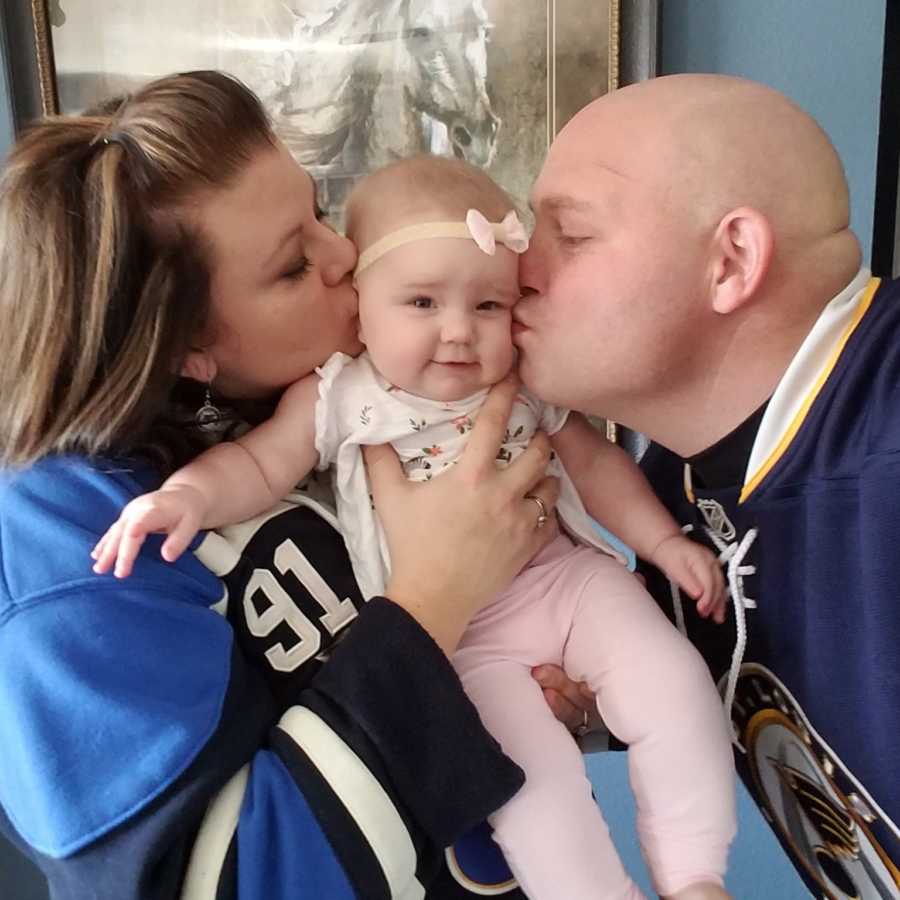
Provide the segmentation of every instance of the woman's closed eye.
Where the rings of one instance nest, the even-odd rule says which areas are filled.
[[[281,274],[280,278],[290,280],[301,280],[309,271],[312,267],[311,262],[305,257],[302,258],[291,264],[288,269]]]

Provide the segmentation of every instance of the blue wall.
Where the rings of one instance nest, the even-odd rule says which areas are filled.
[[[782,91],[815,116],[831,138],[843,160],[851,188],[851,220],[868,260],[871,250],[885,9],[884,0],[732,0],[662,0],[660,73],[709,72],[732,74],[755,79]]]

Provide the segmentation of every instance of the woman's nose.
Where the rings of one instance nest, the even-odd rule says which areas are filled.
[[[347,238],[328,229],[324,238],[322,274],[323,281],[326,285],[333,286],[341,282],[348,274],[352,272],[356,264],[357,256],[355,245]]]

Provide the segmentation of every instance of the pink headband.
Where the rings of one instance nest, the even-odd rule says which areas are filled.
[[[473,240],[485,254],[494,255],[498,241],[516,254],[524,253],[529,243],[525,230],[515,211],[510,211],[500,223],[490,223],[479,210],[469,209],[464,222],[456,221],[437,221],[409,226],[390,233],[373,244],[360,254],[355,271],[355,277],[388,252],[410,242],[438,238],[460,238]]]

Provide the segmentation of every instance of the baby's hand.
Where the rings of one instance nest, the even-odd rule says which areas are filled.
[[[650,561],[664,572],[669,579],[675,582],[691,597],[697,602],[698,613],[705,618],[711,615],[715,622],[721,624],[725,617],[725,583],[718,560],[714,553],[706,547],[679,533],[663,540],[654,551]]]
[[[131,574],[134,562],[147,535],[151,533],[165,533],[169,535],[162,545],[161,554],[166,561],[173,562],[183,553],[201,526],[206,509],[206,501],[198,489],[185,485],[175,485],[137,497],[127,504],[117,520],[101,538],[92,551],[91,556],[95,561],[93,569],[97,574],[108,572],[115,562],[114,573],[117,578],[125,578]]]

